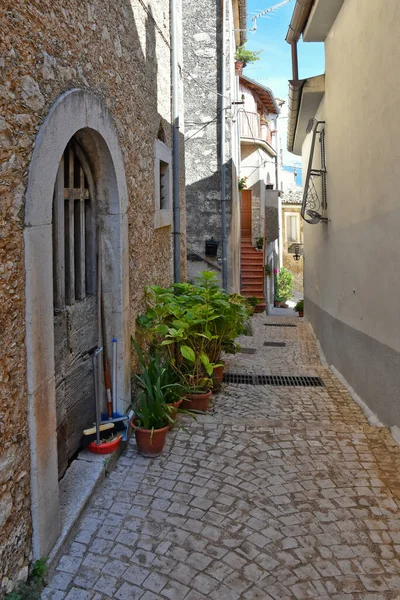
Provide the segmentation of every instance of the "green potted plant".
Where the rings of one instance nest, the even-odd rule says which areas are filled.
[[[177,409],[180,403],[178,399],[181,386],[175,382],[169,383],[168,368],[162,364],[159,357],[151,357],[146,361],[137,343],[131,338],[132,344],[136,351],[142,370],[140,374],[135,374],[135,382],[140,389],[133,403],[135,413],[131,423],[134,430],[138,451],[145,457],[156,457],[161,453],[164,446],[167,432],[174,423]]]
[[[235,65],[236,69],[241,69],[245,67],[249,64],[253,63],[259,60],[262,52],[261,50],[257,51],[253,51],[246,49],[244,45],[242,45],[237,47],[235,55]],[[238,62],[240,65],[239,67]]]
[[[304,300],[302,299],[298,301],[295,306],[294,309],[295,312],[298,312],[299,317],[303,317],[304,313]]]
[[[272,276],[272,267],[270,263],[269,263],[265,265],[265,272],[268,277]]]
[[[263,248],[264,242],[264,238],[262,237],[258,237],[256,240],[256,247],[258,250],[262,250]]]
[[[245,175],[244,177],[240,178],[238,178],[238,187],[239,191],[241,191],[247,187],[247,182],[246,184],[247,178]]]
[[[148,344],[161,354],[177,375],[185,391],[184,397],[191,402],[190,407],[203,411],[207,409],[212,386],[215,381],[222,378],[223,364],[221,360],[221,351],[228,352],[235,346],[234,339],[244,331],[244,325],[249,316],[248,306],[244,298],[235,294],[228,294],[220,288],[215,272],[204,271],[196,279],[195,284],[183,283],[166,288],[153,286],[147,290],[147,311],[137,319],[147,338]],[[188,408],[189,402],[183,401],[182,407]]]

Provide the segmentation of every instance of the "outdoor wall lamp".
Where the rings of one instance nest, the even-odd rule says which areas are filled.
[[[301,257],[300,253],[300,249],[298,245],[295,246],[295,251],[293,256],[294,260],[299,261]]]

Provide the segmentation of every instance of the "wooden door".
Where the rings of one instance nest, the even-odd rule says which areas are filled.
[[[53,217],[54,277],[54,323],[57,429],[57,445],[59,477],[61,478],[76,453],[80,448],[83,429],[90,427],[95,419],[95,404],[92,359],[88,352],[98,343],[97,296],[95,287],[96,277],[96,261],[95,240],[96,225],[93,187],[88,182],[89,170],[85,157],[76,142],[71,141],[64,152],[57,177],[54,199]]]
[[[251,238],[252,234],[252,194],[251,190],[242,190],[241,227],[241,238]]]

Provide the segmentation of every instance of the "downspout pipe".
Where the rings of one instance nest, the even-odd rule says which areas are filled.
[[[222,260],[222,286],[225,291],[228,287],[227,252],[227,230],[226,207],[226,176],[225,151],[226,125],[225,115],[226,101],[225,97],[226,85],[226,23],[225,0],[221,0],[221,13],[222,41],[221,64],[221,89],[220,136],[221,184],[221,234],[222,242],[221,246]]]
[[[171,14],[171,56],[172,86],[172,155],[173,203],[173,252],[174,274],[174,282],[178,284],[181,280],[181,256],[180,201],[180,147],[179,138],[180,134],[179,113],[178,56],[177,33],[177,24],[178,20],[176,4],[178,0],[171,0],[170,10]]]
[[[286,41],[291,45],[292,57],[292,73],[293,71],[292,79],[295,81],[299,80],[298,65],[297,44],[306,24],[311,11],[314,0],[297,0],[293,12],[286,37]]]

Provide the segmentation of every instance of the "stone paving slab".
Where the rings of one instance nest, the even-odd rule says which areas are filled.
[[[263,327],[266,320],[280,322],[282,318],[254,315],[254,336],[242,339],[243,346],[259,348],[256,355],[238,354],[230,360],[229,368],[239,372],[246,368],[258,372],[318,374],[326,385],[322,388],[227,385],[214,401],[211,412],[195,421],[186,419],[187,431],[171,431],[163,456],[150,460],[138,455],[133,439],[117,466],[94,496],[53,572],[42,598],[59,600],[154,599],[211,600],[359,599],[363,600],[400,599],[400,449],[386,428],[372,427],[345,388],[328,369],[320,364],[315,340],[303,318],[289,319],[297,328]],[[294,344],[290,350],[262,346],[266,339]]]

